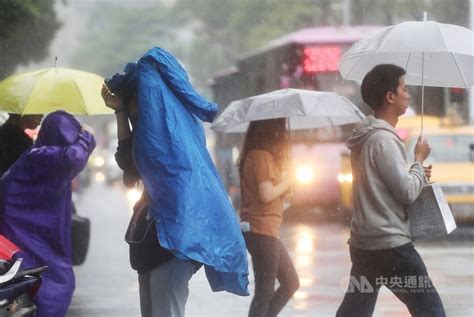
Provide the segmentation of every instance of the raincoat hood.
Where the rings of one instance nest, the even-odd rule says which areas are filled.
[[[229,200],[225,189],[206,147],[206,140],[202,121],[212,122],[217,112],[218,106],[199,95],[190,84],[188,75],[175,57],[163,49],[156,47],[149,51],[138,61],[136,69],[137,86],[138,118],[133,130],[133,154],[136,167],[150,196],[150,211],[155,217],[160,244],[174,253],[178,258],[191,259],[204,264],[208,280],[213,291],[227,291],[241,295],[248,295],[248,267],[246,246],[239,226],[236,213]]]
[[[347,147],[352,151],[356,152],[360,151],[362,145],[368,137],[379,130],[385,130],[389,132],[394,134],[399,140],[403,142],[399,136],[391,125],[385,121],[381,119],[376,119],[374,116],[370,115],[360,122],[359,126],[353,130],[351,137],[349,137],[346,143]]]
[[[111,92],[119,95],[123,98],[125,102],[128,102],[135,92],[137,87],[137,62],[128,62],[124,68],[124,74],[116,73],[112,77],[105,80],[105,83]]]
[[[39,131],[37,140],[34,145],[35,147],[48,146],[54,146],[65,147],[74,143],[75,143],[81,131],[81,125],[73,116],[64,111],[57,111],[50,114],[43,120],[40,131]]]

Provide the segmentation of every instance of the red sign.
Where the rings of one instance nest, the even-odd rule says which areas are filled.
[[[339,60],[341,56],[341,49],[339,46],[331,45],[327,45],[323,46],[313,46],[305,47],[303,51],[303,66],[305,72],[337,72]]]

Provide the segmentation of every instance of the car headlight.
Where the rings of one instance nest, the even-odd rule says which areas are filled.
[[[352,173],[339,173],[337,177],[340,184],[341,183],[352,183],[353,179]]]
[[[100,182],[99,183],[104,181],[105,179],[105,174],[102,172],[96,172],[94,177],[96,182]]]
[[[104,166],[105,162],[103,157],[102,156],[98,156],[94,158],[94,166],[96,167],[100,167]]]
[[[299,183],[304,184],[308,184],[312,182],[313,182],[315,175],[314,169],[312,166],[306,165],[301,165],[296,167],[296,178]]]

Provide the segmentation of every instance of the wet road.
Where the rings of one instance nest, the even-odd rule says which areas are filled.
[[[127,246],[123,238],[130,214],[126,193],[118,187],[112,188],[100,183],[96,183],[84,191],[77,201],[78,213],[91,219],[92,229],[91,242],[88,257],[85,264],[75,268],[76,278],[76,289],[68,317],[111,316],[139,316],[138,285],[135,272],[129,267]],[[283,226],[282,238],[287,246],[300,276],[301,287],[279,316],[333,316],[344,294],[347,283],[350,266],[347,243],[348,231],[343,225],[333,224],[299,224],[294,223]],[[443,300],[448,316],[464,317],[474,317],[474,253],[472,229],[463,229],[463,239],[416,245],[417,249],[424,259],[429,272]],[[205,278],[204,271],[200,270],[190,281],[190,291],[186,315],[192,317],[203,316],[246,316],[251,297],[240,297],[225,293],[212,293]],[[388,290],[381,289],[374,316],[409,316],[408,311]],[[250,290],[253,294],[253,274],[250,273]]]

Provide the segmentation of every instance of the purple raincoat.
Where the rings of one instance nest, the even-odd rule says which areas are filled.
[[[65,316],[72,297],[75,285],[71,254],[71,181],[85,166],[89,156],[95,146],[95,139],[90,133],[81,130],[79,122],[72,116],[61,110],[47,116],[44,120],[36,142],[30,149],[23,153],[0,180],[0,232],[22,249],[19,257],[23,258],[22,266],[24,269],[46,265],[50,268],[43,275],[43,282],[35,301],[38,308],[37,317],[60,317]]]

